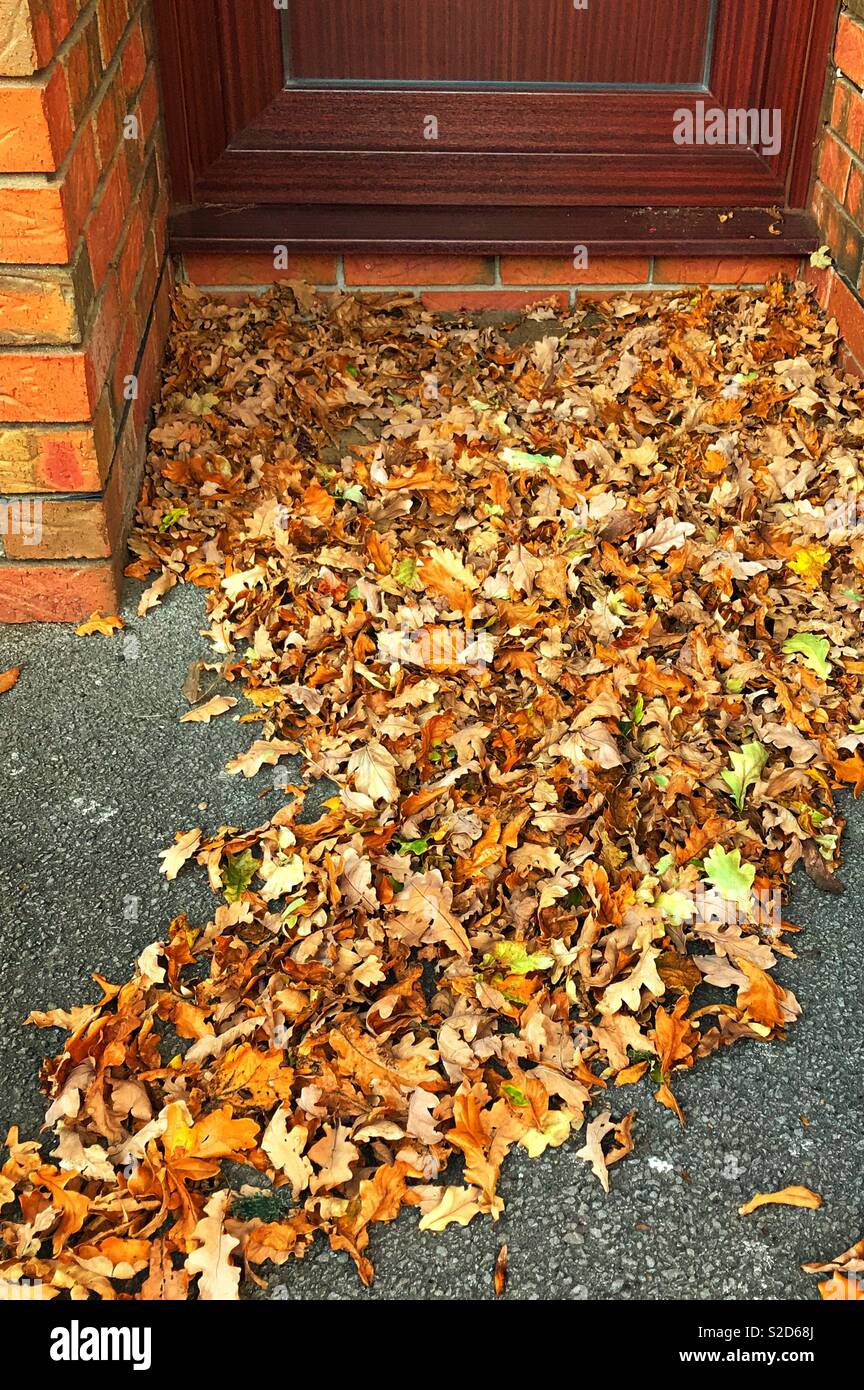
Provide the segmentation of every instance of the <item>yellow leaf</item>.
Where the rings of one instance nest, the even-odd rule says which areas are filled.
[[[816,1210],[822,1206],[823,1200],[820,1195],[803,1186],[791,1186],[772,1193],[757,1193],[750,1201],[739,1207],[739,1214],[746,1215],[765,1205],[776,1204]]]
[[[104,616],[95,611],[88,619],[76,628],[75,635],[82,637],[98,634],[109,636],[120,630],[124,629],[125,624],[118,615]]]
[[[823,572],[832,557],[829,550],[819,544],[800,548],[796,551],[792,560],[788,563],[788,567],[802,578],[807,587],[815,589],[821,586]]]

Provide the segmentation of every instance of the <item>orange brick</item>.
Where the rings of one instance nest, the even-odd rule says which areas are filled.
[[[97,157],[95,137],[91,126],[87,125],[79,131],[62,187],[62,204],[71,245],[76,244],[91,208],[93,197],[99,181],[99,166]]]
[[[147,63],[146,53],[141,22],[139,18],[128,37],[124,46],[120,62],[125,90],[131,96],[137,93],[145,74]]]
[[[838,28],[834,54],[836,65],[859,87],[864,86],[864,24],[853,19],[847,14],[841,14]]]
[[[822,236],[827,244],[837,266],[853,283],[857,280],[864,248],[864,237],[845,210],[838,207],[821,183],[817,183],[814,191],[813,206]]]
[[[99,38],[103,65],[107,65],[115,53],[128,19],[128,9],[126,0],[101,0],[98,10]]]
[[[103,499],[59,500],[43,498],[25,500],[24,506],[38,505],[38,527],[28,528],[21,527],[4,535],[2,544],[8,560],[31,560],[101,559],[111,557],[112,547]],[[27,510],[27,519],[34,519],[32,510]]]
[[[155,68],[152,64],[140,95],[138,111],[141,138],[145,141],[149,138],[159,114],[159,91]]]
[[[63,73],[58,69],[45,86],[5,86],[0,89],[0,173],[48,173],[57,169],[71,143],[72,127]]]
[[[108,266],[113,260],[117,251],[120,234],[130,202],[130,194],[126,165],[122,158],[118,158],[109,175],[98,204],[87,223],[85,234],[95,282],[100,284]]]
[[[350,256],[344,258],[345,283],[349,285],[408,285],[415,286],[438,285],[490,285],[494,283],[494,259],[475,256],[408,256],[388,255]]]
[[[657,284],[718,285],[764,284],[778,274],[796,277],[801,263],[797,257],[781,256],[764,256],[749,258],[742,257],[714,258],[692,257],[659,257],[655,260],[654,279]]]
[[[89,563],[64,562],[44,563],[0,562],[0,623],[57,622],[80,622],[94,611],[115,612],[120,588],[116,563],[104,560]]]
[[[436,311],[467,310],[509,310],[520,311],[539,302],[547,303],[551,301],[559,308],[569,308],[569,293],[565,291],[546,291],[539,289],[532,291],[518,292],[510,290],[470,291],[427,291],[420,294],[424,306]]]
[[[21,276],[0,275],[0,340],[8,344],[47,343],[65,343],[71,340],[76,324],[75,304],[69,288],[58,281],[49,279],[42,281]]]
[[[93,16],[83,30],[78,33],[63,61],[67,72],[72,112],[76,123],[80,122],[91,103],[102,77],[102,65],[100,57],[95,17]]]
[[[846,192],[845,203],[855,221],[859,227],[864,228],[864,168],[856,162],[852,166]]]
[[[123,128],[123,118],[126,114],[121,74],[117,73],[103,94],[96,109],[93,120],[100,164],[104,169],[109,164],[120,139]]]
[[[818,176],[840,204],[844,201],[851,163],[851,156],[830,132],[825,132],[821,148],[818,165]]]
[[[24,422],[37,421],[83,421],[90,417],[91,401],[88,387],[85,355],[81,353],[0,353],[0,420]]]
[[[43,6],[49,13],[53,46],[52,52],[57,49],[70,32],[78,16],[80,10],[84,8],[84,0],[48,0]]]
[[[844,339],[849,349],[858,361],[864,362],[864,304],[847,286],[840,276],[831,270],[827,303],[827,312],[836,319]]]
[[[838,79],[834,91],[831,120],[831,125],[843,141],[859,156],[864,156],[864,97],[847,82]]]
[[[79,427],[12,426],[0,429],[0,493],[7,494],[26,492],[94,493],[100,490],[107,475],[113,451],[113,427],[106,393],[98,408],[93,424]]]
[[[592,257],[589,248],[588,265],[580,269],[575,269],[572,257],[527,256],[501,256],[500,277],[503,284],[543,285],[548,284],[593,284],[610,285],[648,283],[651,265],[647,257]]]
[[[105,279],[95,317],[86,346],[87,358],[86,362],[87,376],[91,400],[98,399],[108,375],[110,364],[115,352],[121,328],[121,318],[116,271],[112,270]]]
[[[66,229],[60,187],[48,185],[44,187],[6,188],[0,189],[0,261],[22,264],[66,263],[72,244]]]
[[[336,257],[324,255],[296,255],[287,257],[287,269],[274,269],[274,257],[267,255],[252,255],[186,254],[183,262],[188,279],[194,284],[203,286],[234,285],[267,285],[279,280],[305,280],[310,283],[331,285],[336,283]]]
[[[136,205],[133,210],[118,259],[118,280],[121,305],[127,305],[131,296],[133,287],[142,263],[144,240],[144,222],[140,207]]]

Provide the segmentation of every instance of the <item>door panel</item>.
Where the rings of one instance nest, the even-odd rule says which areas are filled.
[[[188,202],[224,204],[389,204],[485,206],[804,206],[810,167],[820,79],[835,0],[650,0],[589,0],[588,10],[575,11],[568,0],[292,0],[288,14],[261,0],[155,0],[162,42],[162,62],[175,180]],[[782,113],[783,143],[774,157],[744,146],[676,145],[676,112],[699,103],[728,109],[777,107]],[[290,77],[286,77],[283,38],[287,29]]]
[[[669,25],[669,0],[604,0],[580,10],[564,0],[389,0],[292,0],[284,19],[287,84],[327,81],[377,83],[482,83],[700,86],[708,66],[714,0],[688,0],[687,22]]]

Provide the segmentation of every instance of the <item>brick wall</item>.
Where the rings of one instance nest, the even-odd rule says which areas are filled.
[[[835,265],[829,269],[808,271],[808,277],[816,284],[820,300],[837,320],[848,347],[847,365],[864,375],[864,0],[845,0],[840,9],[836,38],[828,75],[823,113],[824,126],[818,156],[812,204]]]
[[[276,280],[304,279],[324,290],[341,287],[362,292],[404,288],[420,296],[426,305],[437,310],[516,308],[550,297],[566,308],[585,296],[605,297],[610,291],[651,291],[707,284],[718,287],[761,285],[778,273],[797,276],[803,265],[797,256],[716,257],[590,257],[588,266],[575,270],[571,258],[543,256],[495,256],[299,255],[282,258],[260,255],[186,255],[179,266],[180,277],[230,298],[261,291]]]
[[[146,430],[170,310],[165,231],[168,198],[159,120],[159,101],[149,0],[0,0],[0,622],[79,619],[96,609],[115,609],[125,536],[137,494]]]

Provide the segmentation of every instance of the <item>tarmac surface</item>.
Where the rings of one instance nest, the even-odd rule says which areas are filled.
[[[635,1152],[612,1170],[608,1197],[576,1151],[583,1138],[532,1161],[517,1151],[506,1161],[500,1189],[507,1206],[498,1224],[479,1219],[437,1235],[417,1232],[415,1212],[373,1232],[369,1253],[378,1271],[372,1290],[362,1290],[347,1256],[319,1246],[306,1260],[274,1270],[268,1294],[247,1288],[245,1296],[311,1300],[492,1299],[493,1266],[502,1242],[510,1247],[506,1298],[535,1300],[816,1299],[817,1281],[799,1269],[800,1261],[833,1258],[864,1234],[864,807],[849,802],[842,897],[827,896],[801,876],[786,915],[803,928],[796,961],[781,961],[776,978],[796,992],[805,1014],[784,1044],[739,1044],[676,1076],[676,1091],[687,1117],[686,1128],[654,1101],[647,1082],[610,1094],[615,1119],[636,1105]],[[64,1034],[21,1026],[31,1008],[68,1007],[98,997],[91,972],[125,982],[141,949],[164,934],[169,918],[184,909],[193,921],[207,921],[215,904],[202,871],[189,867],[170,885],[160,874],[158,855],[182,828],[255,825],[268,817],[267,770],[251,781],[224,773],[225,761],[252,741],[230,714],[207,726],[177,722],[188,706],[180,690],[192,660],[212,657],[204,639],[203,596],[190,586],[175,590],[145,620],[134,616],[141,585],[128,584],[123,634],[79,639],[69,627],[0,628],[0,668],[24,667],[18,686],[0,698],[0,971],[0,1134],[17,1122],[24,1137],[37,1137],[45,1105],[37,1084],[40,1060],[62,1046]],[[802,1183],[825,1197],[821,1211],[769,1207],[742,1218],[737,1207],[754,1193]]]

